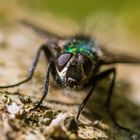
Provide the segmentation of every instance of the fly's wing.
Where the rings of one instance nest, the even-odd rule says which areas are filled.
[[[45,30],[38,26],[26,20],[19,20],[20,23],[30,28],[43,38],[46,40],[50,42],[59,42],[57,41],[62,40],[66,39],[67,38],[58,35],[54,33],[48,32],[50,31]]]
[[[104,54],[102,58],[101,59],[102,64],[107,64],[105,65],[110,64],[122,63],[133,64],[140,64],[140,57],[136,57],[128,54],[122,53],[111,52],[107,50],[104,48],[102,48],[102,50]]]

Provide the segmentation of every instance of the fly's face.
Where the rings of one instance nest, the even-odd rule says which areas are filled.
[[[72,87],[75,85],[75,86],[79,86],[83,84],[90,78],[92,74],[93,66],[92,62],[89,57],[83,54],[76,53],[76,54],[65,52],[66,53],[62,53],[58,56],[55,59],[56,70],[58,75],[62,82],[61,81],[62,86],[67,87],[67,86]]]

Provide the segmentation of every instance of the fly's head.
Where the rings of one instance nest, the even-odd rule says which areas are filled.
[[[78,53],[74,53],[65,52],[61,53],[55,58],[55,62],[56,70],[58,76],[61,82],[61,85],[64,87],[68,87],[81,86],[91,77],[93,69],[93,63],[91,59],[86,55]]]

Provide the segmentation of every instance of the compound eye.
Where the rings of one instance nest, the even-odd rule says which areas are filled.
[[[90,73],[91,75],[92,67],[92,63],[89,57],[85,56],[86,55],[81,55],[83,67],[84,71],[87,77]]]
[[[70,53],[61,53],[63,54],[59,54],[61,55],[57,58],[56,65],[59,71],[61,71],[66,65],[72,56],[72,54]]]

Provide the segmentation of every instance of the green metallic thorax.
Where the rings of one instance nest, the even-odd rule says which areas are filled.
[[[94,56],[95,57],[93,54],[92,47],[92,42],[88,40],[77,40],[74,42],[72,42],[68,44],[64,47],[64,52],[67,52],[75,54],[78,53],[87,55],[90,59],[94,60]]]

